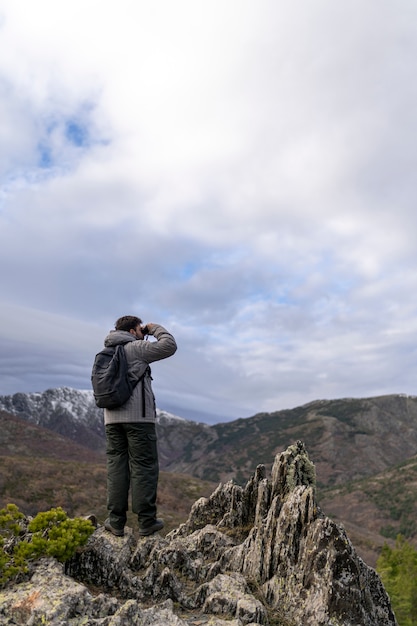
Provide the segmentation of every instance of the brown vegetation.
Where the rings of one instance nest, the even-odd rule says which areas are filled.
[[[45,511],[53,507],[62,507],[70,517],[84,516],[94,512],[100,523],[106,518],[106,470],[104,460],[102,464],[68,461],[58,461],[53,459],[14,457],[0,457],[0,509],[13,502],[25,515],[34,516],[40,511]],[[193,503],[201,496],[209,496],[217,485],[188,476],[161,472],[158,494],[158,514],[164,518],[166,526],[163,532],[168,532],[186,520]],[[131,511],[128,515],[128,524],[135,529],[138,525]]]

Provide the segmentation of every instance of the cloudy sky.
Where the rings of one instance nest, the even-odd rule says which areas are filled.
[[[392,393],[416,394],[417,386],[417,188],[417,5],[416,1],[282,0],[155,0],[71,0],[0,0],[0,395],[59,387],[89,388],[92,359],[119,315],[134,314],[146,321],[161,323],[175,335],[179,348],[175,356],[153,366],[157,406],[189,418],[214,422],[293,407],[321,398],[361,397]]]

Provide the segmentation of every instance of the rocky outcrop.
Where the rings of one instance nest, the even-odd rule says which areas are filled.
[[[123,538],[117,538],[99,527],[82,550],[63,566],[52,560],[39,562],[32,579],[2,591],[0,595],[0,620],[2,624],[96,626],[187,626],[209,624],[213,626],[273,626],[396,626],[388,597],[377,574],[360,559],[342,527],[334,523],[318,509],[315,498],[315,470],[302,443],[298,442],[276,457],[270,478],[261,465],[244,488],[230,482],[219,486],[208,499],[200,499],[193,506],[187,521],[164,538],[159,535],[137,540],[129,528]]]

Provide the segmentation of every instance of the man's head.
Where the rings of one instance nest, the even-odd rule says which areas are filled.
[[[116,321],[115,326],[115,330],[121,330],[129,332],[132,330],[136,330],[138,325],[139,327],[142,323],[142,320],[135,316],[128,316],[130,315],[121,317]]]

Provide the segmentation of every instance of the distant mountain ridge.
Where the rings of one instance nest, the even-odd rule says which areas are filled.
[[[185,473],[210,481],[226,481],[232,478],[242,484],[251,476],[260,458],[267,466],[271,464],[276,454],[298,439],[304,442],[317,469],[318,483],[323,486],[338,485],[383,471],[417,454],[417,397],[400,393],[372,398],[356,399],[318,400],[296,408],[268,413],[259,413],[251,417],[212,425],[194,422],[158,409],[157,416],[161,470]],[[65,387],[38,393],[18,393],[11,396],[0,396],[0,409],[60,434],[95,451],[103,451],[105,443],[102,410],[96,407],[92,391],[81,391]]]
[[[270,466],[276,453],[298,439],[304,442],[316,467],[318,484],[324,486],[342,484],[378,473],[417,454],[417,397],[400,394],[360,399],[318,400],[297,408],[267,413],[260,413],[248,418],[213,425],[208,433],[201,433],[201,441],[188,444],[182,463],[170,468],[174,471],[186,472],[210,480],[226,480],[233,478],[242,484],[252,472],[260,451],[265,464]]]

